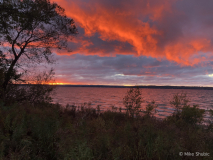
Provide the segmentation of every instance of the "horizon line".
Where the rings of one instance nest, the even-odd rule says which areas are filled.
[[[155,88],[153,87],[160,88],[162,87],[167,88],[182,88],[180,87],[185,88],[212,88],[213,90],[213,86],[191,86],[185,85],[187,86],[181,85],[102,85],[96,84],[98,85],[90,84],[46,84],[44,85],[59,86],[65,86],[80,87],[115,87],[126,88],[137,87],[141,88],[139,87],[144,88],[142,87],[149,88],[151,87]],[[21,85],[29,85],[27,84],[18,84]]]

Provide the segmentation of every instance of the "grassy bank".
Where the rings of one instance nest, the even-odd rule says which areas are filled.
[[[46,103],[38,105],[27,104],[15,104],[7,107],[1,104],[0,111],[0,159],[8,159],[12,160],[27,159],[45,159],[49,160],[60,159],[86,160],[93,159],[97,160],[110,159],[108,160],[117,159],[125,160],[136,159],[160,159],[164,160],[169,159],[192,159],[192,156],[180,156],[178,152],[189,152],[195,154],[193,159],[212,159],[213,155],[213,134],[211,125],[204,129],[201,125],[197,125],[201,119],[199,115],[200,111],[192,108],[181,112],[178,112],[172,116],[162,121],[157,120],[148,114],[134,118],[127,113],[109,111],[102,113],[96,110],[82,107],[78,108],[74,106],[68,106],[63,111],[59,105],[50,104]],[[204,153],[209,153],[209,156],[196,156],[196,152]],[[190,116],[191,112],[197,113],[196,116]]]

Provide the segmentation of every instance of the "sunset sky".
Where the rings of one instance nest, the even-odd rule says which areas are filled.
[[[176,85],[199,86],[213,86],[213,0],[114,0],[52,0],[64,8],[68,17],[73,18],[78,29],[79,33],[69,44],[72,52],[63,51],[54,53],[58,63],[54,66],[56,75],[56,82],[67,84],[113,85]]]

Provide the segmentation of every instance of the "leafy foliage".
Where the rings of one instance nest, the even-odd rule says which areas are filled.
[[[2,44],[7,47],[4,48],[3,53],[7,58],[10,62],[8,67],[6,70],[3,84],[3,88],[5,91],[10,80],[13,79],[12,74],[18,68],[21,73],[20,68],[25,65],[23,61],[28,61],[28,64],[32,63],[39,64],[43,62],[51,63],[54,61],[51,57],[52,51],[51,49],[69,49],[67,46],[67,42],[72,39],[73,35],[77,34],[77,30],[75,25],[73,19],[67,18],[64,12],[64,9],[55,3],[52,3],[48,0],[16,0],[18,1],[11,0],[7,1],[3,0],[3,3],[1,0],[0,7],[1,11],[0,16],[1,27],[2,29],[0,33],[1,39]],[[8,49],[8,45],[10,48]]]
[[[57,109],[53,108],[45,107],[39,110],[33,107],[29,104],[25,104],[26,107],[15,105],[6,110],[1,107],[0,112],[1,116],[0,123],[1,128],[0,131],[0,144],[1,142],[0,151],[0,159],[57,159],[58,156],[57,151],[57,143],[59,139],[58,135],[55,133],[58,129],[59,125],[59,121],[57,115]]]
[[[40,64],[46,64],[55,62],[52,56],[52,50],[63,49],[70,51],[69,47],[67,46],[67,42],[71,40],[78,32],[74,23],[74,20],[66,17],[64,10],[58,4],[50,2],[49,0],[2,0],[0,3],[0,38],[1,42],[0,63],[0,82],[1,88],[0,99],[3,99],[7,104],[15,102],[27,101],[31,103],[39,103],[44,101],[49,102],[51,101],[50,96],[49,96],[54,87],[44,85],[44,83],[48,83],[52,79],[53,71],[41,73],[36,76],[34,75],[29,78],[30,71],[29,67],[35,67]],[[20,83],[30,84],[24,87],[19,87],[13,84],[20,84]]]
[[[200,106],[196,105],[193,105],[193,107],[188,106],[184,106],[182,109],[181,116],[183,121],[189,124],[194,124],[201,123],[203,120],[203,115],[205,111],[204,109],[199,109],[198,107]]]
[[[153,100],[153,101],[147,104],[146,109],[146,113],[149,117],[151,114],[154,114],[152,113],[154,109],[156,109],[158,105],[154,103],[156,102]]]
[[[201,109],[200,110],[198,105],[193,105],[193,107],[192,107],[188,104],[189,100],[187,98],[186,94],[181,93],[179,96],[179,94],[175,94],[173,97],[173,99],[170,103],[176,108],[176,111],[173,113],[174,114],[166,119],[172,122],[174,122],[178,125],[182,124],[182,123],[186,125],[195,125],[203,122],[203,115],[205,111],[206,110]]]
[[[177,113],[179,113],[181,108],[183,108],[183,107],[188,105],[189,100],[186,98],[186,93],[177,94],[179,93],[175,94],[174,93],[172,101],[170,101],[170,104],[174,106],[176,110]]]
[[[50,81],[53,78],[51,77],[55,74],[51,71],[48,73],[44,72],[34,77],[34,84],[20,85],[9,85],[4,93],[4,95],[2,98],[6,105],[8,105],[12,104],[16,102],[21,103],[25,103],[27,102],[33,104],[49,103],[52,102],[52,98],[51,97],[52,93],[55,88],[55,86],[47,85],[45,83]]]
[[[127,110],[127,114],[133,117],[135,114],[138,115],[140,111],[141,105],[144,101],[142,100],[141,93],[139,89],[140,88],[131,88],[127,91],[127,95],[123,98],[123,103]]]

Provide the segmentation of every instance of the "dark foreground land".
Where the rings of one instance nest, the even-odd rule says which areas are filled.
[[[202,113],[194,107],[190,109],[186,107],[182,112],[178,112],[172,116],[164,120],[157,120],[151,116],[150,111],[141,116],[132,117],[128,114],[113,110],[102,113],[97,109],[92,109],[85,106],[76,107],[67,105],[66,109],[61,109],[59,105],[47,103],[37,105],[25,104],[15,104],[7,107],[2,103],[0,106],[0,159],[5,160],[37,159],[55,160],[53,159],[88,160],[92,159],[99,160],[106,160],[118,159],[122,160],[159,159],[164,160],[169,159],[173,160],[180,159],[213,159],[213,129],[212,124],[205,127],[198,125],[202,120]],[[181,152],[184,154],[182,157]]]

